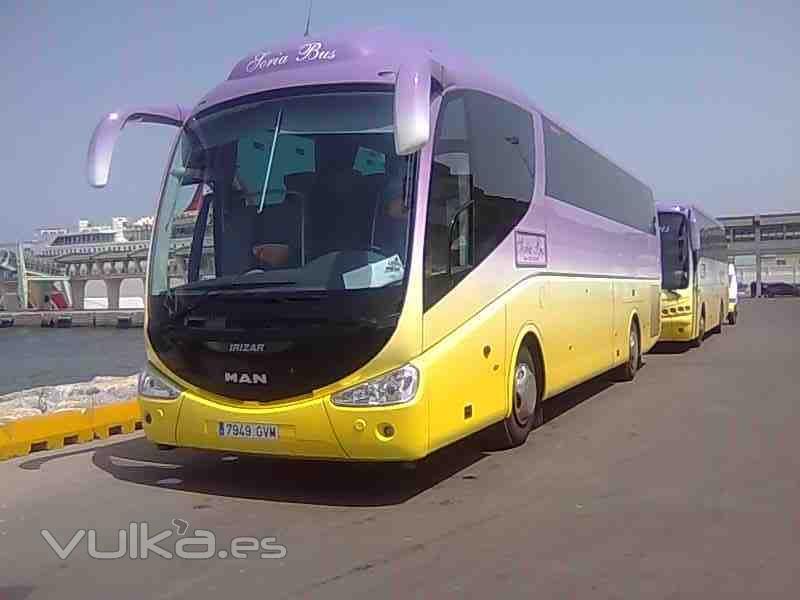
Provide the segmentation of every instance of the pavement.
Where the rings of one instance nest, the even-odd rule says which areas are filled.
[[[473,439],[446,448],[413,470],[394,465],[356,465],[274,460],[182,450],[160,453],[138,433],[0,463],[0,599],[189,598],[196,600],[227,598],[464,598],[468,597],[605,598],[800,598],[800,299],[743,300],[738,324],[708,338],[701,349],[658,345],[633,383],[613,383],[601,377],[553,399],[546,405],[546,422],[520,449],[483,454]],[[160,533],[170,536],[156,544],[174,556],[166,559],[153,551],[143,560],[140,523],[147,523],[149,539]],[[64,547],[78,530],[87,530],[64,561],[46,544],[42,529]],[[120,548],[127,556],[115,559],[90,557]],[[198,558],[214,535],[213,558]],[[232,538],[255,537],[267,559],[248,542]],[[176,558],[182,539],[181,553],[195,551],[195,558]],[[190,548],[188,537],[204,543]]]

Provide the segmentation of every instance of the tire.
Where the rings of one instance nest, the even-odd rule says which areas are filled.
[[[523,346],[519,350],[514,369],[514,392],[511,414],[502,421],[488,428],[484,433],[484,444],[488,449],[495,450],[512,448],[524,444],[531,431],[543,423],[543,411],[541,403],[540,382],[537,375],[540,371],[530,352],[527,347]]]
[[[692,347],[698,348],[702,346],[705,337],[706,331],[706,320],[705,313],[704,311],[701,313],[697,339],[692,341]]]
[[[725,309],[723,304],[720,304],[719,315],[719,320],[718,325],[714,327],[711,331],[714,334],[720,334],[722,331],[722,325],[724,321],[725,317]]]
[[[629,334],[629,340],[628,344],[629,350],[629,356],[626,363],[616,368],[614,372],[614,378],[618,381],[632,381],[634,378],[641,364],[641,341],[638,328],[636,322],[632,322]]]

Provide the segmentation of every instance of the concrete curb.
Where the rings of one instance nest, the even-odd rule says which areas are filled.
[[[144,311],[140,309],[92,310],[79,311],[75,310],[55,311],[40,311],[6,312],[0,313],[0,327],[37,327],[61,327],[78,328],[87,327],[91,328],[102,327],[131,328],[142,328],[144,324]]]
[[[8,422],[0,422],[0,461],[29,454],[37,451],[59,449],[69,445],[88,442],[94,439],[105,439],[113,435],[132,432],[142,428],[140,408],[136,399],[131,399],[126,401],[112,404],[94,405],[87,408],[66,409],[39,415],[27,416]]]

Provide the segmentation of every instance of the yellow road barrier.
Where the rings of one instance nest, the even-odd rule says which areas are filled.
[[[96,439],[105,439],[113,435],[132,432],[141,428],[141,416],[138,403],[135,399],[122,403],[95,406],[85,409],[70,409],[37,416],[24,417],[15,421],[0,424],[0,460],[26,455],[35,451],[59,449],[72,444],[83,443]]]

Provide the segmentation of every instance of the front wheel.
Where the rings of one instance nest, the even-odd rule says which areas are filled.
[[[511,414],[502,421],[487,429],[484,435],[486,446],[490,449],[505,449],[515,447],[524,443],[532,430],[543,423],[543,411],[540,400],[539,387],[536,365],[530,351],[523,345],[518,353],[514,371],[512,406]]]

